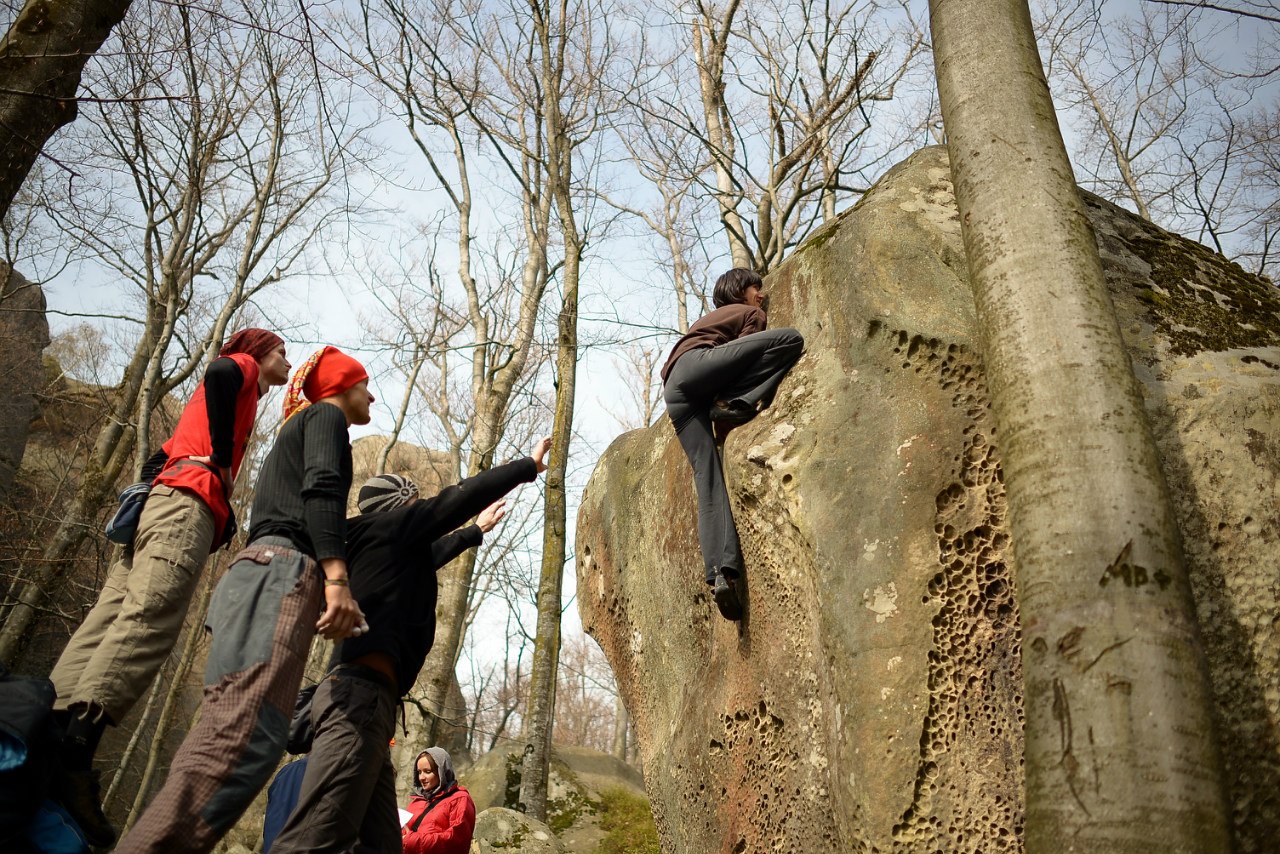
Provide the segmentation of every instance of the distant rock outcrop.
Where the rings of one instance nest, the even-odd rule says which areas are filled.
[[[769,411],[730,436],[724,462],[748,570],[747,617],[739,626],[720,619],[702,581],[691,474],[667,419],[617,439],[600,460],[581,505],[577,537],[579,613],[612,665],[637,730],[648,789],[665,852],[992,852],[1021,850],[1023,806],[1020,632],[998,440],[993,431],[945,150],[932,147],[891,170],[856,206],[811,239],[766,281],[772,325],[799,327],[808,347]],[[1237,831],[1243,851],[1267,851],[1280,834],[1280,584],[1280,290],[1209,251],[1093,197],[1086,198],[1110,285],[1176,502],[1210,665]]]
[[[594,854],[603,835],[600,826],[600,812],[603,794],[612,789],[622,789],[637,796],[644,796],[643,780],[637,770],[614,757],[589,748],[558,745],[553,748],[548,781],[548,824],[566,851],[575,854]],[[498,747],[481,757],[468,768],[459,772],[459,779],[473,797],[478,812],[484,813],[493,808],[514,809],[518,803],[523,745],[516,743]]]
[[[0,261],[0,502],[4,499],[21,464],[33,416],[36,410],[36,393],[43,388],[45,377],[42,354],[50,341],[44,294],[39,284],[28,281],[20,274]]]

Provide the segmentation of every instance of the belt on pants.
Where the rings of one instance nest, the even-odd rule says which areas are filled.
[[[397,694],[397,687],[388,679],[386,675],[376,669],[363,664],[353,663],[345,663],[337,665],[330,669],[328,675],[342,674],[374,683],[383,688],[393,695]]]

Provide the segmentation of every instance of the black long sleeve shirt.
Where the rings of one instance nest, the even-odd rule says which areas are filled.
[[[347,663],[372,652],[385,653],[394,660],[401,695],[411,690],[434,640],[437,593],[436,569],[481,539],[477,526],[470,526],[441,541],[442,537],[520,484],[537,479],[537,465],[528,457],[493,468],[445,489],[433,498],[420,500],[397,510],[367,513],[348,520],[348,562],[352,595],[362,608],[370,628],[367,634],[342,641],[335,650],[330,664]]]
[[[472,524],[439,538],[432,543],[431,565],[437,569],[449,563],[468,549],[483,544],[483,533],[477,524]]]
[[[205,403],[214,463],[218,468],[231,468],[233,459],[235,418],[237,398],[244,382],[244,376],[236,361],[222,356],[211,363],[204,376]]]
[[[345,510],[352,479],[352,460],[346,420],[341,409],[330,403],[318,403],[304,409],[286,422],[267,457],[258,478],[251,512],[249,542],[268,536],[287,537],[302,551],[318,560],[346,557],[347,522]],[[430,552],[429,543],[424,550]]]

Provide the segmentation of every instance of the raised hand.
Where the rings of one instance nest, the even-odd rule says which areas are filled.
[[[546,458],[549,453],[551,446],[552,440],[549,436],[541,439],[537,442],[531,454],[537,467],[537,471],[541,473],[547,470]]]
[[[489,533],[496,525],[507,513],[507,499],[503,498],[490,505],[480,512],[476,519],[476,523],[483,533]]]

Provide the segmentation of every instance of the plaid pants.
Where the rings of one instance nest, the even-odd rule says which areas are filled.
[[[240,552],[213,594],[206,626],[212,633],[200,718],[180,747],[163,788],[115,850],[120,854],[209,852],[240,817],[265,784],[283,754],[294,703],[323,599],[323,585],[314,560],[301,553],[286,538],[261,538]]]

